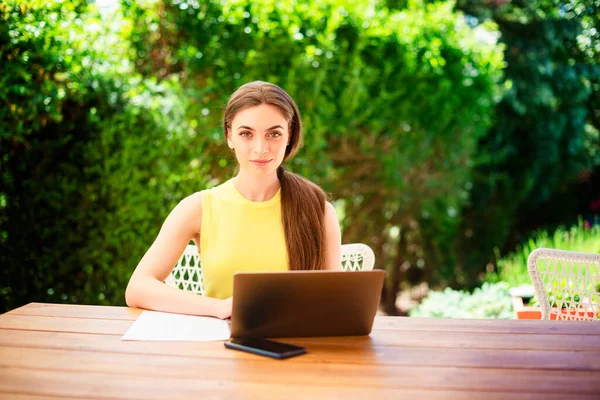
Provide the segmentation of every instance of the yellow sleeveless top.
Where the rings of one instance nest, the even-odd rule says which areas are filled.
[[[247,199],[235,188],[233,181],[229,180],[221,185],[201,192],[202,200],[202,221],[200,237],[200,259],[206,296],[222,299],[231,297],[233,292],[233,274],[238,272],[288,271],[287,250],[281,216],[281,196],[280,191],[270,200],[263,202],[254,202]]]

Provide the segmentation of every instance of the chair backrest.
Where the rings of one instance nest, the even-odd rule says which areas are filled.
[[[185,249],[183,254],[165,281],[166,284],[187,291],[202,295],[205,295],[202,278],[203,279],[197,245],[188,245]]]
[[[600,254],[596,254],[576,252],[542,248],[534,250],[528,257],[528,271],[533,284],[536,296],[540,304],[543,319],[600,321],[599,309],[600,287]]]
[[[205,295],[202,278],[203,278],[198,249],[195,245],[188,245],[183,254],[165,281],[166,284],[187,291],[202,295]],[[341,246],[342,264],[343,271],[369,271],[373,269],[375,258],[374,253],[370,247],[364,244],[359,243],[357,244],[346,244]]]
[[[341,246],[342,264],[342,269],[345,271],[369,271],[373,269],[375,260],[375,256],[373,250],[368,245],[360,243],[354,244],[345,244]]]

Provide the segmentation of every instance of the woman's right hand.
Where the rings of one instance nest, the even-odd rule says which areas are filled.
[[[231,317],[232,311],[232,297],[223,300],[219,300],[219,302],[216,309],[215,316],[220,319],[226,319]]]

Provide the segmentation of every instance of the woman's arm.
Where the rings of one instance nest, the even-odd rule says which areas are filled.
[[[196,193],[183,200],[174,208],[165,221],[156,239],[137,266],[131,277],[126,290],[126,301],[128,306],[154,310],[186,314],[215,316],[219,318],[228,318],[231,314],[231,299],[223,300],[206,297],[183,291],[163,283],[183,253],[191,238],[196,239],[201,226],[202,214],[201,193]]]
[[[332,204],[328,202],[326,202],[324,217],[325,229],[325,235],[326,249],[325,254],[326,270],[335,270],[342,271],[341,260],[341,233],[336,211]]]

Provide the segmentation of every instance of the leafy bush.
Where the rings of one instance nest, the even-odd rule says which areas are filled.
[[[524,243],[518,246],[515,251],[501,258],[498,255],[497,271],[489,272],[486,276],[486,281],[490,282],[503,281],[508,283],[510,287],[514,287],[525,284],[531,284],[531,280],[528,273],[527,266],[527,260],[531,252],[538,248],[545,248],[592,253],[600,254],[600,225],[588,226],[581,221],[577,224],[567,229],[562,227],[550,234],[546,231],[540,231],[533,234],[531,238]]]
[[[95,8],[84,1],[9,0],[0,4],[0,93],[7,106],[0,108],[0,139],[2,174],[0,235],[0,263],[3,267],[0,294],[3,310],[31,300],[121,304],[127,277],[152,240],[170,208],[184,196],[228,178],[235,168],[230,153],[224,149],[220,121],[223,104],[233,89],[249,79],[271,80],[288,90],[302,109],[307,134],[304,149],[290,167],[321,184],[336,197],[345,214],[344,241],[362,241],[374,246],[380,266],[399,271],[400,265],[394,254],[427,259],[426,267],[437,281],[452,275],[452,268],[433,270],[429,255],[443,252],[423,252],[422,243],[446,244],[448,240],[425,240],[418,225],[422,218],[431,229],[441,220],[448,239],[456,225],[456,209],[469,198],[466,188],[477,141],[490,123],[503,59],[499,48],[494,42],[482,42],[449,3],[424,5],[416,0],[404,11],[391,11],[377,2],[351,5],[338,0],[301,1],[249,0],[192,2],[170,1],[124,2],[128,19],[121,21],[118,34],[104,29],[113,25],[101,21]],[[395,297],[397,283],[386,285]],[[389,234],[399,230],[400,238]]]
[[[3,150],[6,146],[17,147],[24,144],[28,136],[47,126],[51,122],[63,122],[63,108],[70,102],[76,103],[89,95],[92,88],[88,81],[96,77],[90,73],[89,68],[96,58],[97,54],[94,48],[87,43],[99,38],[94,29],[99,21],[88,17],[89,9],[85,1],[66,2],[62,1],[28,0],[8,0],[0,3],[0,98],[3,102],[0,112],[0,137],[3,141]],[[69,30],[64,28],[63,24],[70,24]]]
[[[513,317],[512,310],[512,299],[509,293],[507,284],[502,282],[494,284],[484,283],[481,288],[476,288],[472,294],[462,291],[458,291],[447,288],[443,291],[430,291],[428,296],[419,306],[412,308],[409,312],[409,316],[426,317],[467,318],[480,318],[509,319]]]
[[[410,1],[405,10],[389,10],[381,1],[350,3],[338,0],[299,1],[261,0],[208,1],[199,3],[187,3],[176,0],[152,0],[141,3],[125,0],[127,14],[131,20],[132,58],[142,74],[163,79],[172,74],[180,76],[195,110],[206,112],[198,129],[214,145],[221,140],[220,125],[221,105],[236,86],[254,79],[268,80],[283,86],[298,102],[306,127],[305,146],[289,167],[320,184],[334,195],[343,218],[343,242],[366,242],[374,248],[379,267],[389,269],[391,279],[386,286],[390,303],[394,303],[398,284],[397,275],[403,262],[420,263],[433,282],[445,282],[457,275],[451,255],[458,221],[456,212],[467,200],[476,143],[490,125],[503,63],[501,49],[494,41],[493,23],[471,30],[462,14],[453,12],[453,1],[425,5],[422,1]],[[223,157],[211,172],[211,177],[227,176],[233,168],[231,161]]]
[[[10,107],[0,109],[4,118],[0,118],[0,138],[2,177],[0,233],[0,264],[3,268],[0,289],[0,310],[9,309],[29,301],[68,302],[94,304],[124,304],[124,291],[129,275],[156,234],[169,209],[183,196],[206,187],[202,162],[189,163],[195,157],[195,133],[185,115],[185,99],[176,80],[166,80],[159,84],[136,76],[118,54],[127,48],[111,33],[99,28],[103,23],[94,9],[81,2],[11,0],[1,5],[2,27],[0,45],[1,94]],[[102,52],[107,45],[112,53]]]
[[[500,247],[503,252],[515,246],[520,238],[540,228],[553,229],[583,214],[587,218],[595,213],[588,205],[599,197],[600,157],[600,40],[600,9],[597,0],[576,0],[554,1],[539,0],[494,2],[475,0],[458,0],[458,7],[474,17],[471,21],[493,20],[498,24],[501,42],[505,45],[504,95],[497,107],[494,126],[479,143],[479,163],[474,170],[470,204],[462,212],[463,222],[461,239],[462,263],[481,267],[493,261],[495,247]]]

